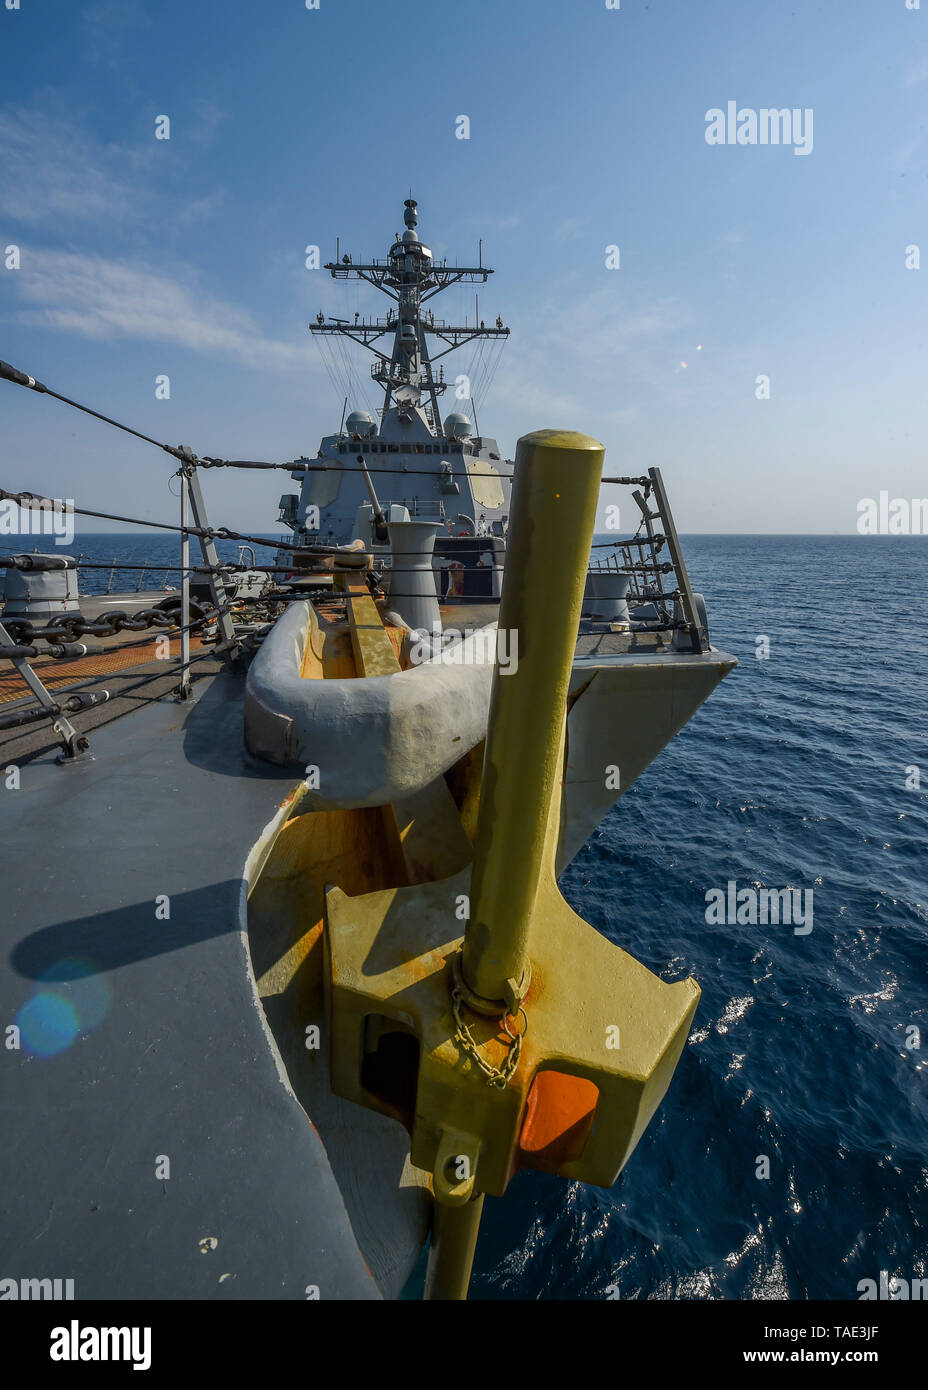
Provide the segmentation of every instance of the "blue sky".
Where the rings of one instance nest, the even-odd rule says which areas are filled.
[[[331,0],[308,12],[304,0],[23,0],[13,12],[0,0],[0,248],[20,246],[20,269],[0,269],[0,355],[57,389],[156,436],[213,455],[281,460],[315,452],[321,435],[337,428],[341,406],[305,324],[317,313],[380,312],[377,292],[343,287],[304,267],[305,245],[383,256],[411,192],[420,204],[420,232],[436,254],[470,260],[480,236],[495,275],[481,294],[481,313],[513,328],[479,421],[510,457],[519,434],[551,425],[586,430],[607,445],[607,474],[662,466],[681,531],[854,532],[860,497],[928,494],[926,324],[928,261],[928,0],[912,11],[903,0],[625,0],[613,11],[601,0],[434,0],[427,5]],[[0,382],[0,486],[75,498],[77,504],[173,521],[165,456],[49,401]],[[812,108],[813,153],[799,158],[790,146],[708,146],[705,113],[732,100],[741,108]],[[205,481],[213,524],[271,530],[287,475],[210,474]],[[473,312],[472,290],[439,300],[449,318]],[[906,270],[905,247],[920,245],[925,269]],[[171,400],[155,400],[155,376],[170,375]],[[171,140],[155,140],[156,116],[171,117]],[[621,269],[605,269],[606,246],[620,246]],[[471,139],[454,138],[458,115],[470,116]],[[770,400],[755,399],[758,375],[770,376]]]

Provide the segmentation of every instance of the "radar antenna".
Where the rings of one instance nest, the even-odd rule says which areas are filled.
[[[404,232],[395,239],[386,259],[355,263],[348,254],[325,265],[335,280],[364,280],[396,302],[396,311],[390,310],[386,318],[362,319],[354,323],[320,314],[309,327],[314,336],[340,336],[361,345],[375,356],[370,375],[384,390],[383,415],[392,403],[418,406],[424,393],[429,397],[432,427],[438,434],[442,423],[437,398],[446,390],[443,369],[436,378],[432,364],[474,339],[506,339],[510,331],[498,316],[494,327],[485,327],[478,317],[474,326],[450,324],[429,314],[423,317],[422,305],[455,283],[484,284],[494,271],[482,264],[482,242],[476,266],[449,266],[446,259],[436,263],[429,248],[418,238],[418,203],[411,197],[404,200]],[[439,351],[430,350],[429,339],[445,344]],[[384,340],[393,335],[392,351],[388,354]]]

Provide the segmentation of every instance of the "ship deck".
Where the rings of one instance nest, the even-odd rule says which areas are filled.
[[[0,1106],[8,1138],[0,1171],[6,1195],[0,1240],[4,1278],[73,1277],[76,1298],[305,1298],[308,1284],[328,1298],[378,1298],[381,1292],[366,1257],[371,1241],[351,1193],[353,1155],[339,1135],[352,1127],[317,1098],[309,1108],[324,1137],[307,1121],[267,1025],[245,935],[243,867],[250,851],[292,791],[299,774],[251,759],[241,740],[244,675],[205,655],[190,668],[196,697],[186,705],[169,698],[178,681],[177,664],[151,660],[154,644],[128,648],[129,632],[97,657],[33,662],[52,691],[102,675],[110,701],[71,717],[78,732],[92,735],[89,755],[59,763],[56,735],[48,722],[0,733],[0,834],[5,910],[0,928],[0,1018],[20,1031],[3,1067]],[[659,660],[669,650],[657,634],[609,630],[580,636],[577,657]],[[445,627],[477,628],[498,618],[495,605],[461,603],[441,608]],[[7,674],[0,696],[4,708],[35,703],[18,676]],[[5,773],[18,766],[18,789]]]
[[[153,649],[120,650],[116,643],[105,656],[55,661],[41,657],[31,661],[53,698],[68,686],[87,683],[90,689],[101,688],[109,691],[110,699],[105,703],[67,717],[80,734],[88,734],[171,696],[178,683],[177,664],[153,659]],[[0,731],[0,768],[12,762],[22,765],[43,753],[58,748],[59,742],[49,720],[21,728]],[[37,702],[18,674],[8,666],[0,675],[0,710],[10,710],[18,706],[33,707]],[[221,657],[198,660],[190,669],[191,684],[196,688],[200,682],[210,680],[224,668]]]
[[[170,696],[178,681],[176,661],[180,653],[180,638],[171,639],[171,661],[155,660],[156,633],[143,645],[127,645],[140,642],[138,635],[129,631],[93,641],[105,651],[95,656],[55,660],[41,656],[28,660],[53,696],[73,685],[96,685],[109,690],[110,698],[105,704],[67,717],[80,734],[88,734]],[[577,658],[660,655],[669,651],[668,634],[616,630],[580,635],[577,645]],[[48,721],[21,729],[0,731],[0,764],[23,763],[58,746],[57,737]],[[499,604],[462,602],[440,605],[444,628],[468,631],[498,620]],[[0,709],[35,705],[35,698],[13,666],[5,664],[0,673]],[[223,660],[206,657],[208,647],[194,634],[191,639],[191,654],[199,658],[190,669],[191,685],[211,679],[223,668]],[[352,665],[341,674],[354,674]]]
[[[55,760],[47,726],[3,739],[2,766],[19,763],[20,787],[0,786],[4,889],[0,960],[0,1013],[7,1031],[0,1099],[4,1130],[1,1276],[73,1278],[75,1298],[305,1299],[312,1284],[323,1298],[377,1298],[380,1293],[363,1258],[323,1144],[290,1089],[257,998],[243,927],[243,865],[250,848],[293,788],[294,774],[252,760],[241,745],[243,675],[226,671],[214,676],[199,664],[197,699],[187,706],[157,698],[153,681],[140,706],[128,688],[107,705],[76,718],[83,730],[98,715],[89,756],[63,766]],[[44,743],[23,755],[23,740]],[[113,722],[132,707],[133,720]],[[158,678],[168,688],[176,673]]]

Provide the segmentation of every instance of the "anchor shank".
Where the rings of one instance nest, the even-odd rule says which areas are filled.
[[[585,434],[544,429],[518,440],[507,560],[499,618],[500,639],[516,657],[505,674],[497,667],[491,701],[471,887],[471,899],[461,967],[465,986],[482,1001],[505,1001],[511,1008],[524,996],[530,976],[528,945],[529,922],[543,864],[547,825],[554,795],[560,796],[562,747],[566,703],[594,525],[604,453],[603,446]]]
[[[461,1206],[450,1206],[435,1202],[432,1233],[425,1289],[425,1299],[433,1301],[461,1301],[466,1299],[473,1263],[484,1199],[482,1193]]]

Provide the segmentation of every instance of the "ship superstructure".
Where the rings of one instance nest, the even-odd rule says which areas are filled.
[[[441,359],[465,345],[484,340],[504,340],[510,333],[499,317],[490,327],[476,315],[474,324],[453,324],[437,318],[425,304],[454,284],[484,284],[493,271],[481,263],[465,267],[436,260],[417,234],[417,201],[407,198],[404,211],[405,231],[395,239],[386,259],[356,262],[347,254],[325,266],[334,279],[365,281],[394,301],[384,317],[349,320],[319,315],[309,329],[316,338],[351,342],[372,352],[371,381],[384,392],[378,422],[370,411],[352,408],[338,432],[323,438],[316,460],[301,460],[291,476],[302,484],[300,493],[281,497],[279,519],[290,528],[298,545],[307,547],[342,545],[358,539],[375,551],[388,549],[387,522],[416,516],[440,524],[434,551],[439,567],[457,563],[466,573],[466,583],[458,585],[467,597],[497,599],[509,520],[512,461],[503,459],[496,439],[476,434],[463,405],[472,399],[466,375],[447,382]],[[451,386],[455,407],[442,414],[441,401]]]

